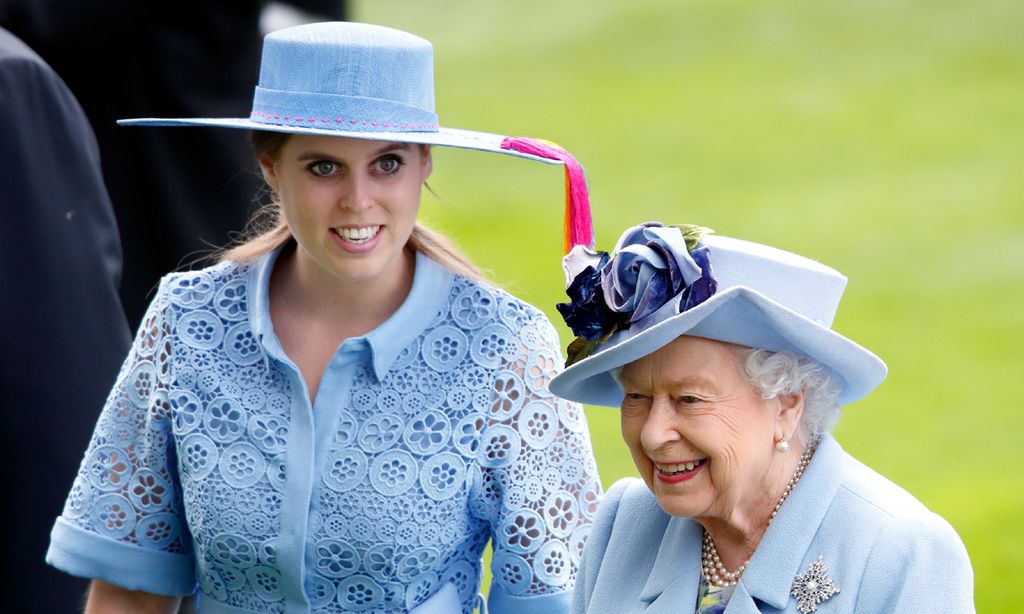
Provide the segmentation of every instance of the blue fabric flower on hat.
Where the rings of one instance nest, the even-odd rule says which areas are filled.
[[[602,284],[602,271],[610,260],[607,252],[591,252],[592,257],[596,255],[596,263],[588,264],[573,278],[566,291],[570,299],[570,303],[558,303],[556,307],[574,334],[586,340],[595,340],[627,318],[611,309],[605,302]]]
[[[629,322],[633,323],[651,314],[684,289],[701,277],[702,270],[691,257],[682,233],[678,228],[663,226],[659,223],[651,222],[628,229],[622,236],[616,248],[615,260],[602,271],[602,285],[606,302],[613,311],[629,314]]]
[[[701,277],[690,284],[684,289],[685,293],[680,303],[679,312],[681,313],[704,302],[716,292],[717,284],[712,275],[709,253],[709,249],[705,246],[700,246],[690,252],[690,256],[702,272]]]
[[[569,347],[568,365],[591,354],[596,346],[614,333],[648,317],[671,300],[677,300],[680,313],[707,300],[717,289],[712,274],[708,247],[699,240],[711,230],[697,226],[664,226],[657,222],[649,222],[628,229],[622,234],[611,259],[606,252],[594,252],[579,246],[567,255],[563,261],[567,280],[567,293],[571,302],[558,304],[557,308],[577,338]]]

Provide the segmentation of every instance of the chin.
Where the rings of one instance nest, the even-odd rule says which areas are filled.
[[[358,258],[347,257],[330,263],[330,268],[336,277],[342,280],[353,282],[360,282],[374,279],[381,276],[387,270],[388,261],[377,254],[373,254],[366,257]]]
[[[695,516],[697,512],[696,506],[693,505],[693,501],[688,497],[685,498],[678,495],[668,495],[655,493],[659,506],[668,514],[672,516],[689,517]]]

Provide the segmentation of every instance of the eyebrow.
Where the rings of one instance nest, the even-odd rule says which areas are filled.
[[[375,158],[386,153],[393,151],[402,151],[409,150],[411,146],[409,143],[399,142],[390,142],[373,151],[371,156]],[[334,155],[314,150],[310,150],[302,153],[297,156],[297,161],[305,161],[326,159],[333,160],[339,159]]]
[[[674,391],[681,388],[686,389],[694,389],[706,391],[717,390],[712,379],[698,375],[685,377],[677,381],[672,382],[668,389]],[[634,380],[620,375],[620,380],[623,387],[635,387],[639,384]]]
[[[703,376],[692,376],[684,378],[673,385],[673,388],[680,388],[695,389],[703,391],[712,391],[717,390],[717,388],[711,379]]]

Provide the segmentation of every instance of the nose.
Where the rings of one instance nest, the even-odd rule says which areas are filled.
[[[663,396],[659,396],[654,398],[649,412],[641,430],[640,437],[642,446],[647,450],[658,450],[664,446],[680,440],[681,436],[676,427],[676,416],[675,409],[671,400]]]
[[[373,201],[372,186],[368,178],[357,173],[354,173],[348,177],[348,189],[344,192],[340,203],[341,207],[356,213],[360,213],[370,209],[373,205]]]

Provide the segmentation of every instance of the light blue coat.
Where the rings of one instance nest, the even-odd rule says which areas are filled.
[[[945,520],[928,510],[916,498],[845,453],[833,438],[825,436],[804,475],[767,530],[728,604],[727,614],[799,612],[797,600],[789,594],[796,575],[806,573],[811,563],[821,557],[840,592],[819,604],[818,614],[853,613],[973,613],[973,574],[968,555],[957,533]],[[699,580],[702,527],[692,519],[666,515],[643,482],[632,477],[615,483],[603,501],[585,551],[575,590],[573,613],[694,613]]]

